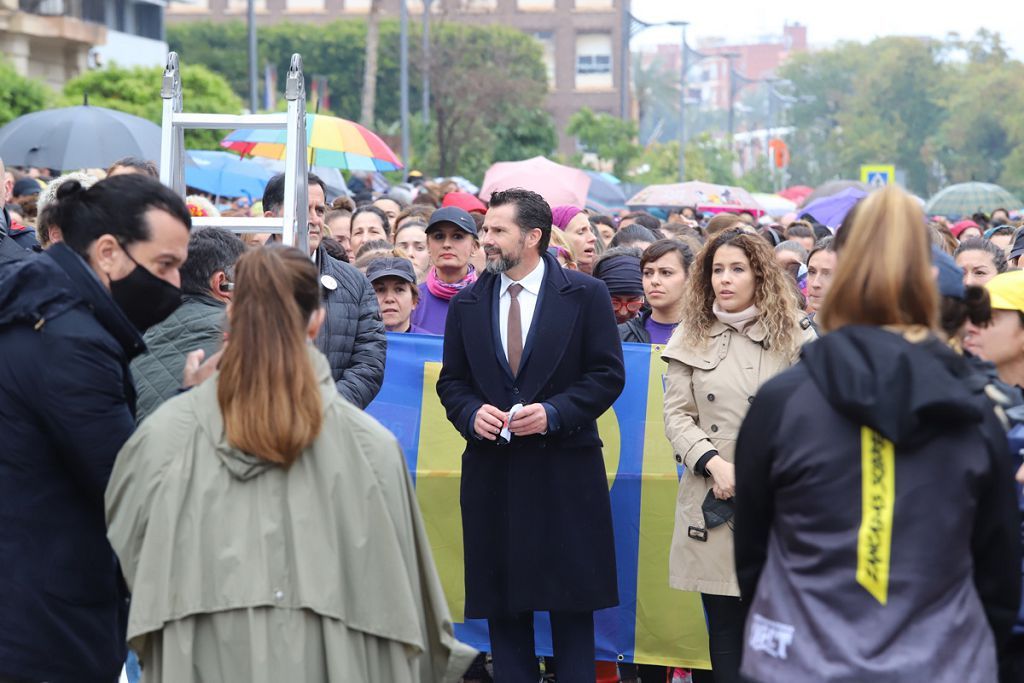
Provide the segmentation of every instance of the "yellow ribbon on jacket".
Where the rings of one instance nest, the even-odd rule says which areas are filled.
[[[890,567],[892,532],[895,501],[895,456],[893,443],[865,425],[861,430],[862,452],[862,517],[858,535],[856,580],[881,604],[885,605],[887,601]]]

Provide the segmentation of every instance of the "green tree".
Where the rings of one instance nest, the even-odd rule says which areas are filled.
[[[596,155],[601,159],[612,163],[613,174],[621,178],[629,174],[631,163],[640,156],[642,151],[636,140],[638,133],[636,124],[605,113],[595,113],[585,106],[570,117],[566,132],[577,137],[584,149]]]
[[[162,67],[124,69],[115,65],[105,69],[89,71],[69,81],[64,87],[64,98],[67,104],[80,104],[87,92],[90,104],[106,107],[142,117],[161,124],[163,100],[160,95],[163,72]],[[183,99],[186,111],[210,113],[239,114],[243,107],[241,99],[233,93],[227,81],[221,76],[200,65],[186,65],[181,68]],[[186,132],[186,144],[192,149],[218,149],[225,132],[216,130],[195,130]]]
[[[547,87],[541,51],[535,40],[519,31],[501,26],[475,27],[440,22],[432,30],[431,82],[432,86],[431,125],[426,130],[413,118],[413,158],[410,164],[428,173],[460,175],[479,180],[491,162],[552,153],[557,138],[552,120],[542,106]],[[354,121],[361,118],[362,83],[353,84],[353,76],[365,73],[367,22],[359,20],[341,20],[322,25],[284,23],[259,30],[259,55],[274,66],[281,91],[291,53],[301,53],[307,78],[319,73],[327,78],[331,113]],[[220,24],[195,23],[168,27],[169,46],[180,53],[184,64],[205,64],[223,73],[237,94],[244,96],[248,89],[244,26],[240,21]],[[399,29],[397,21],[380,20],[374,121],[378,130],[391,129],[399,119]],[[410,100],[415,108],[420,99],[421,61],[416,25],[410,35]]]
[[[929,141],[926,151],[927,158],[942,168],[942,184],[976,180],[1000,183],[1015,191],[1024,191],[1024,94],[1018,85],[1024,81],[1024,64],[1009,60],[997,34],[980,32],[976,39],[969,41],[950,40],[951,45],[969,55],[969,62],[950,64],[949,84],[943,105],[948,115]],[[997,102],[994,106],[985,106],[995,98]]]
[[[52,92],[42,84],[17,74],[13,66],[4,60],[0,58],[0,127],[18,117],[28,113],[46,108],[54,98]]]
[[[503,26],[474,27],[443,22],[432,29],[430,70],[432,122],[436,138],[438,164],[437,169],[440,175],[462,174],[477,179],[490,162],[494,145],[499,142],[506,150],[512,150],[514,141],[533,137],[532,132],[521,138],[506,123],[541,108],[548,89],[540,45],[534,39],[518,30]]]

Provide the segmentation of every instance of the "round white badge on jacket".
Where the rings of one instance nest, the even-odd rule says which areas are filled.
[[[337,280],[333,277],[325,274],[321,276],[320,280],[322,285],[327,289],[333,291],[338,288],[338,284]]]

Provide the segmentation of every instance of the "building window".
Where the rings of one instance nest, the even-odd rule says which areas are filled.
[[[325,4],[325,0],[286,0],[286,11],[295,13],[310,12],[322,12],[326,9]]]
[[[162,7],[146,3],[137,3],[134,8],[136,29],[135,34],[141,37],[157,40],[163,40],[163,28]]]
[[[579,11],[610,10],[614,9],[614,0],[575,0],[575,9]]]
[[[577,59],[577,74],[611,74],[611,59],[610,55],[579,55]]]
[[[517,0],[517,8],[521,11],[551,11],[555,9],[555,0]]]
[[[424,0],[407,0],[408,11],[412,14],[423,14],[425,5]],[[430,5],[430,9],[432,16],[440,13],[442,9],[442,0],[431,0]]]
[[[344,0],[344,11],[348,12],[367,13],[371,10],[371,0]]]
[[[170,2],[165,10],[169,14],[184,14],[205,13],[210,10],[210,0],[184,0],[180,2]]]
[[[591,90],[611,89],[613,85],[612,54],[612,40],[610,34],[581,34],[576,37],[576,89]]]
[[[497,0],[459,0],[459,11],[470,12],[483,12],[496,10],[497,6]]]
[[[542,56],[545,66],[549,90],[555,90],[556,86],[555,51],[555,34],[550,31],[532,33],[534,38],[541,44],[542,50]]]
[[[227,9],[228,12],[246,13],[248,9],[248,4],[247,0],[228,0]],[[254,12],[265,13],[267,10],[267,0],[255,0]]]

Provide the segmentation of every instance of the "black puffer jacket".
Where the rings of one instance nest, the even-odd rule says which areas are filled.
[[[625,322],[618,325],[620,340],[625,343],[637,343],[650,344],[650,336],[645,327],[646,322],[652,314],[650,309],[646,309],[640,314]]]
[[[342,396],[361,408],[365,408],[378,393],[383,380],[386,354],[386,336],[374,290],[364,275],[353,266],[330,257],[321,245],[316,253],[327,316],[316,341],[317,347],[327,356],[337,388]]]
[[[1005,434],[983,387],[965,361],[932,336],[916,342],[882,328],[847,326],[804,348],[802,362],[761,387],[740,430],[736,451],[735,559],[743,601],[749,610],[743,656],[743,676],[761,683],[800,681],[996,681],[997,648],[1009,636],[1021,598],[1019,519]]]

